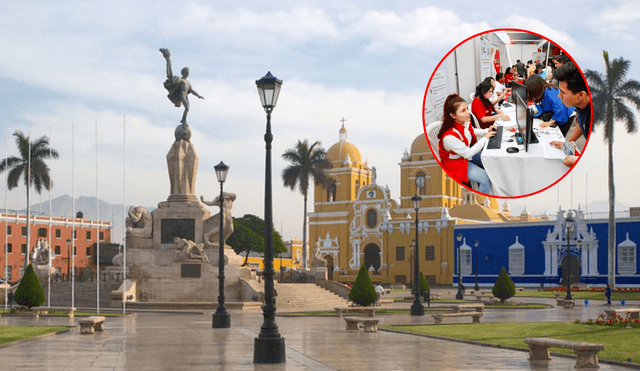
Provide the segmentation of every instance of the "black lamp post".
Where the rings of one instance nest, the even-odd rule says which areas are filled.
[[[574,220],[572,211],[568,210],[567,216],[565,220],[566,226],[567,253],[566,260],[567,258],[567,292],[565,300],[573,300],[571,293],[571,263],[570,256],[571,258],[570,249],[570,238],[572,237],[574,224]]]
[[[458,243],[458,251],[457,256],[458,260],[457,264],[458,268],[458,290],[456,295],[456,299],[458,300],[462,300],[464,296],[462,290],[461,268],[460,245],[461,247],[462,238],[462,234],[458,233],[456,237],[456,239]]]
[[[479,242],[477,239],[474,244],[476,252],[475,261],[475,284],[474,289],[476,292],[480,290],[478,283],[478,250]]]
[[[414,257],[414,292],[415,296],[414,301],[411,307],[411,316],[424,316],[424,308],[420,298],[419,260],[419,251],[418,228],[418,214],[420,206],[421,197],[416,193],[411,199],[414,208],[416,213],[415,222],[415,234]]]
[[[218,165],[214,166],[217,178],[220,184],[219,207],[220,207],[219,240],[219,258],[218,266],[219,272],[219,287],[218,306],[216,311],[212,317],[212,328],[230,328],[230,316],[225,306],[224,285],[224,281],[225,277],[224,272],[224,210],[223,184],[226,180],[229,169],[229,167],[221,161]]]
[[[271,112],[275,108],[282,83],[282,80],[277,79],[269,72],[256,82],[262,106],[267,114],[266,133],[264,137],[266,145],[265,178],[265,238],[264,261],[265,302],[262,307],[264,319],[260,332],[254,343],[254,363],[264,364],[269,363],[284,363],[286,359],[285,350],[285,341],[279,332],[275,320],[276,307],[274,293],[274,277],[273,260],[274,254],[273,235],[271,159],[271,152],[273,136],[271,132]]]

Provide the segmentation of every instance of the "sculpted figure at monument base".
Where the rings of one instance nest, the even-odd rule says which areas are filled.
[[[220,212],[208,218],[204,222],[204,242],[207,247],[216,247],[219,245],[220,231]],[[223,195],[223,212],[224,222],[223,241],[225,242],[234,231],[233,220],[231,209],[236,198],[236,194],[224,192]],[[209,206],[220,206],[220,201],[219,196],[210,202],[203,200],[205,199],[201,196],[202,203]]]

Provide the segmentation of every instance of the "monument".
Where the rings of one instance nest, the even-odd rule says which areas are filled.
[[[184,107],[182,118],[174,133],[175,138],[166,157],[170,186],[168,199],[159,203],[157,208],[150,212],[142,206],[131,206],[126,221],[126,238],[127,244],[126,259],[120,258],[119,262],[126,261],[127,279],[127,290],[123,288],[113,292],[121,297],[123,291],[135,291],[135,295],[126,295],[133,300],[156,302],[214,302],[218,291],[218,249],[223,247],[225,260],[225,290],[229,301],[241,301],[264,300],[264,290],[251,276],[250,269],[240,266],[242,259],[227,245],[219,247],[219,225],[220,217],[224,218],[225,226],[223,233],[224,242],[233,232],[231,209],[236,196],[232,193],[224,193],[223,212],[212,216],[205,206],[219,206],[218,198],[208,203],[202,195],[198,201],[195,188],[199,157],[191,140],[192,134],[186,119],[190,108],[189,94],[205,99],[195,92],[188,80],[189,68],[183,68],[181,77],[173,75],[169,49],[159,49],[166,61],[167,79],[164,83],[170,101],[177,107]]]

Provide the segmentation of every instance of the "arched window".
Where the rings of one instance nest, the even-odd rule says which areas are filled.
[[[417,192],[421,195],[426,195],[426,176],[424,172],[423,171],[419,171],[416,175],[416,186]]]
[[[336,199],[337,187],[335,183],[333,183],[329,185],[327,189],[327,201],[330,202],[336,201]]]
[[[371,229],[375,228],[378,222],[378,220],[377,213],[375,209],[369,209],[366,214],[366,223],[368,228]]]

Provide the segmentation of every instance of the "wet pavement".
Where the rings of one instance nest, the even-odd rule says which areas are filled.
[[[575,359],[555,356],[547,363],[537,364],[529,362],[527,352],[495,348],[383,331],[372,333],[345,330],[344,319],[336,317],[277,317],[276,321],[286,344],[286,363],[274,365],[253,365],[253,346],[263,321],[262,312],[258,310],[231,310],[231,329],[211,329],[213,311],[193,312],[157,313],[146,312],[124,317],[107,317],[104,332],[93,335],[80,335],[77,327],[65,333],[0,348],[0,370],[342,370],[574,370]],[[592,318],[603,312],[603,302],[592,302],[589,306],[579,305],[572,309],[556,308],[536,310],[486,310],[481,322],[564,321]],[[79,318],[73,320],[63,317],[43,317],[39,319],[20,317],[0,317],[0,325],[77,325]],[[430,316],[414,317],[406,315],[380,315],[380,324],[434,323]],[[600,363],[600,370],[623,370],[627,367]],[[517,300],[550,303],[554,300],[517,298]],[[395,303],[393,307],[409,307],[410,303]],[[469,318],[452,320],[449,322],[469,322]]]

